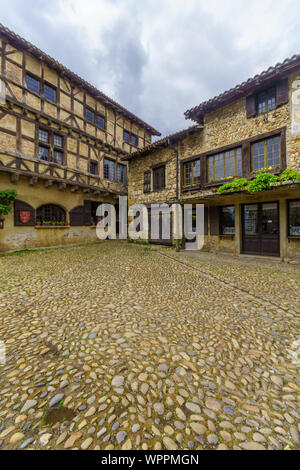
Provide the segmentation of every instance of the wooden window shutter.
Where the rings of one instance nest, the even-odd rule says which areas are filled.
[[[206,205],[204,208],[204,235],[208,236],[208,208]]]
[[[84,206],[77,206],[70,211],[70,226],[83,226],[84,224]]]
[[[165,189],[165,166],[161,168],[160,175],[160,189]]]
[[[276,106],[280,106],[284,104],[288,103],[289,99],[288,92],[289,91],[288,86],[288,78],[285,79],[280,81],[279,81],[276,86]]]
[[[210,208],[210,234],[214,236],[220,234],[220,210],[218,206],[215,206]]]
[[[248,96],[246,100],[246,108],[247,118],[251,118],[256,116],[257,114],[257,100],[256,95],[250,95],[252,96]]]
[[[35,213],[35,209],[30,205],[25,202],[20,200],[16,200],[14,204],[14,225],[17,226],[35,226],[36,224]]]
[[[92,216],[92,201],[86,200],[84,202],[83,225],[86,226],[91,226],[92,224],[91,218]]]

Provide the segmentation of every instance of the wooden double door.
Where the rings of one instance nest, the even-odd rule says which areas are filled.
[[[280,229],[279,206],[279,202],[269,202],[265,203],[247,204],[242,206],[243,241],[243,253],[270,256],[280,256]]]
[[[152,244],[164,245],[168,246],[172,246],[173,242],[172,227],[173,227],[172,220],[172,213],[170,214],[167,209],[166,213],[163,211],[156,211],[154,210],[151,214],[151,209],[148,209],[149,236],[149,243]],[[157,229],[151,228],[154,223]]]

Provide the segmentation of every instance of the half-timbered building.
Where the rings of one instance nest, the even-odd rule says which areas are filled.
[[[95,240],[96,210],[100,202],[118,203],[118,195],[127,195],[127,163],[120,158],[151,144],[151,138],[161,134],[142,120],[40,50],[0,24],[0,190],[15,189],[18,195],[13,210],[0,225],[0,251],[91,241]]]
[[[260,172],[281,176],[285,169],[300,170],[300,55],[292,57],[226,92],[185,112],[186,118],[194,121],[194,126],[157,141],[122,158],[129,162],[129,204],[145,204],[148,208],[153,203],[177,203],[194,205],[205,204],[205,250],[238,254],[275,256],[283,259],[300,258],[300,181],[292,179],[271,183],[268,190],[250,192],[246,187],[221,193],[217,190],[225,183],[240,179],[253,181]],[[160,238],[159,243],[172,244],[172,236],[168,240]]]

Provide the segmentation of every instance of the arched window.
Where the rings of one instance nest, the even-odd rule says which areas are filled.
[[[66,214],[64,210],[60,206],[50,204],[42,206],[37,210],[36,215],[36,219],[37,225],[48,226],[62,226],[66,225]]]

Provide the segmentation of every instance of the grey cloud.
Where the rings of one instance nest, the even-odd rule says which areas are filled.
[[[183,9],[182,0],[144,0],[140,2],[132,0],[114,0],[109,3],[115,6],[126,6],[122,13],[107,24],[102,23],[101,15],[90,17],[90,23],[99,27],[99,43],[91,44],[88,38],[89,24],[78,18],[75,25],[68,17],[62,17],[59,0],[48,1],[0,0],[1,21],[13,30],[26,38],[148,122],[165,134],[190,125],[182,116],[185,110],[230,88],[268,67],[299,51],[300,7],[297,0],[287,0],[287,7],[280,18],[281,30],[275,23],[272,31],[272,12],[267,10],[272,3],[268,0],[256,2],[257,12],[253,6],[231,0],[227,1],[224,19],[217,16],[218,9],[207,11],[207,2],[189,0]],[[265,15],[270,31],[266,34],[256,26],[258,15]],[[240,45],[240,37],[249,21],[250,34]],[[223,5],[211,0],[211,4]],[[263,3],[265,8],[258,8]]]

